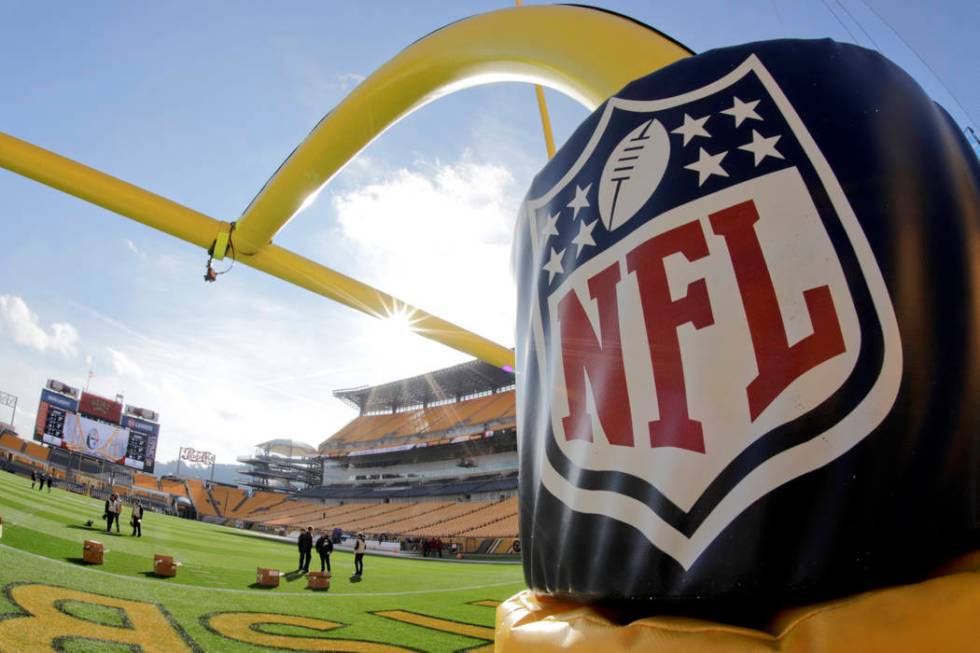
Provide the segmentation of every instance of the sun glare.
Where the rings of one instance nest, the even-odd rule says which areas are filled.
[[[410,312],[403,309],[399,309],[381,319],[385,331],[392,337],[401,336],[414,333],[414,321]]]

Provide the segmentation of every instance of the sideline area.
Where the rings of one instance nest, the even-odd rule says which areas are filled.
[[[99,524],[101,502],[55,488],[50,494],[30,489],[30,480],[0,471],[0,515],[4,519],[0,549],[0,637],[5,649],[18,650],[67,637],[101,641],[112,651],[120,644],[142,646],[144,650],[255,650],[246,644],[273,646],[286,650],[406,651],[397,644],[412,642],[412,648],[437,651],[492,650],[494,606],[524,587],[521,567],[434,560],[372,557],[366,561],[363,582],[349,582],[354,565],[350,553],[337,551],[331,558],[334,575],[331,589],[325,592],[307,591],[304,575],[283,575],[280,587],[271,590],[252,588],[257,565],[293,572],[298,561],[295,544],[255,537],[250,533],[148,512],[142,538],[130,537],[124,522],[119,535],[84,526],[88,518]],[[183,563],[176,578],[158,578],[151,573],[153,553],[171,554]],[[108,549],[104,566],[89,566],[80,561],[83,540],[99,539]]]

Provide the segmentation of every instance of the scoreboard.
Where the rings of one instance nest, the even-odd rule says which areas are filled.
[[[81,452],[150,473],[153,472],[160,429],[158,413],[150,410],[128,405],[124,408],[121,402],[84,392],[55,380],[49,380],[42,390],[35,428],[34,439],[50,445]]]

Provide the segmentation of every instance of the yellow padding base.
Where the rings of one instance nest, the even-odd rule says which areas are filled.
[[[777,615],[764,631],[681,617],[649,617],[624,625],[613,623],[587,606],[554,601],[526,590],[505,601],[496,611],[496,653],[592,652],[611,653],[639,651],[655,653],[702,651],[727,653],[773,651],[799,652],[836,651],[886,652],[925,651],[980,651],[980,550],[946,565],[938,576],[917,584],[871,591],[825,603],[786,610]]]

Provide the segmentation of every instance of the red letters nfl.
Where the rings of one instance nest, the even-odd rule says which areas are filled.
[[[534,181],[522,208],[514,247],[520,297],[517,340],[522,549],[528,585],[534,590],[587,601],[655,600],[660,610],[750,619],[772,606],[825,599],[875,586],[912,581],[952,555],[980,547],[980,171],[976,157],[954,123],[906,74],[876,53],[828,41],[773,41],[717,50],[687,59],[630,84],[588,118]]]

